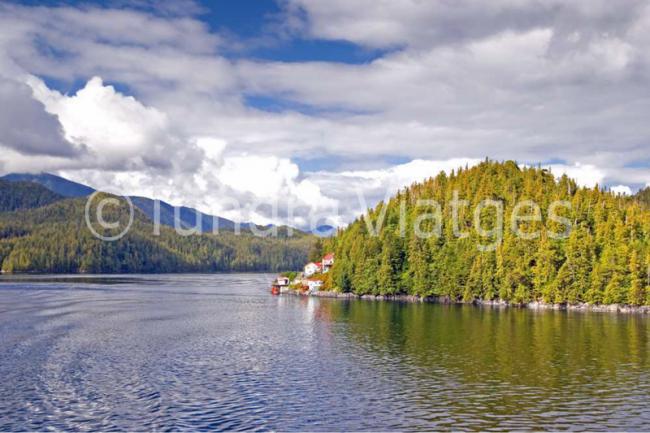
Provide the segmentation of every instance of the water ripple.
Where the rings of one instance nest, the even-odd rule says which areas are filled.
[[[268,275],[249,274],[213,276],[200,275],[63,278],[0,278],[0,431],[50,430],[81,431],[205,431],[458,430],[650,430],[649,318],[603,314],[568,315],[564,312],[535,312],[432,305],[414,305],[268,296]]]

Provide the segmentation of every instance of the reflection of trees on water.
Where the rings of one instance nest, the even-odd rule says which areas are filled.
[[[425,407],[437,404],[447,405],[451,418],[478,412],[495,416],[522,416],[540,423],[556,423],[567,417],[586,416],[584,422],[589,422],[591,411],[597,415],[591,422],[599,421],[598,415],[625,413],[628,404],[635,404],[650,392],[649,354],[650,348],[650,318],[639,315],[625,315],[555,311],[539,311],[405,303],[353,301],[345,302],[333,300],[318,303],[319,316],[346,326],[334,326],[335,343],[345,347],[354,346],[360,350],[350,354],[367,369],[377,370],[382,375],[402,382],[402,387],[409,390],[408,402]],[[555,411],[560,414],[554,418],[538,418]]]

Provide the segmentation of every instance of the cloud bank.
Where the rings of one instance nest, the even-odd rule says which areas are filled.
[[[310,215],[327,216],[336,207],[340,216],[329,223],[344,224],[368,206],[412,182],[490,157],[548,166],[557,174],[565,173],[587,186],[607,185],[619,193],[629,193],[650,182],[649,63],[650,7],[647,2],[627,0],[617,9],[605,0],[567,2],[497,1],[422,2],[418,1],[367,2],[286,0],[280,25],[290,37],[325,41],[344,41],[379,54],[368,62],[259,60],[245,55],[246,43],[212,30],[191,7],[154,13],[148,8],[44,7],[0,5],[0,171],[55,171],[98,188],[156,197],[236,219],[305,225]],[[227,47],[241,44],[244,55],[229,57]],[[358,191],[365,193],[366,203],[359,203]],[[280,210],[267,204],[277,200]]]

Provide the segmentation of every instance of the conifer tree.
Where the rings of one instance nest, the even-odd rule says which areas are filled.
[[[430,275],[429,268],[430,258],[424,241],[416,236],[412,236],[409,243],[408,258],[408,287],[411,287],[411,292],[422,297],[428,293],[430,284]]]
[[[473,301],[474,299],[483,295],[483,269],[482,260],[483,262],[482,254],[478,254],[475,258],[468,277],[463,295],[463,301],[468,302]]]
[[[557,261],[556,254],[546,233],[545,230],[541,235],[541,239],[535,259],[535,263],[533,269],[533,299],[538,300],[546,298],[549,300],[554,297],[551,293],[550,286],[554,280],[557,274],[556,263]]]
[[[398,288],[397,285],[397,281],[395,272],[392,266],[391,254],[390,247],[384,249],[381,255],[381,260],[377,275],[378,286],[377,290],[378,290],[377,294],[385,295],[397,293]]]
[[[638,257],[638,254],[636,250],[632,250],[629,263],[630,283],[627,302],[631,305],[643,305],[645,301],[645,290],[644,283],[641,277],[641,268]]]
[[[606,279],[606,275],[604,269],[604,265],[599,262],[594,265],[593,271],[591,277],[591,282],[589,287],[585,295],[585,302],[592,304],[599,304],[603,302],[604,294],[604,289],[607,283]]]

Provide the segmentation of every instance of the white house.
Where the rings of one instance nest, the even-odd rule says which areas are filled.
[[[332,253],[328,253],[323,257],[322,262],[322,271],[323,273],[327,273],[334,263],[334,254]]]
[[[312,279],[308,279],[307,281],[306,279],[306,285],[308,286],[309,292],[314,292],[319,290],[322,286],[323,282],[319,280]]]
[[[278,276],[276,279],[276,284],[279,286],[288,286],[290,283],[289,278],[282,276]]]
[[[317,273],[321,272],[322,267],[321,263],[317,263],[311,262],[304,266],[304,275],[307,277],[311,276]]]

